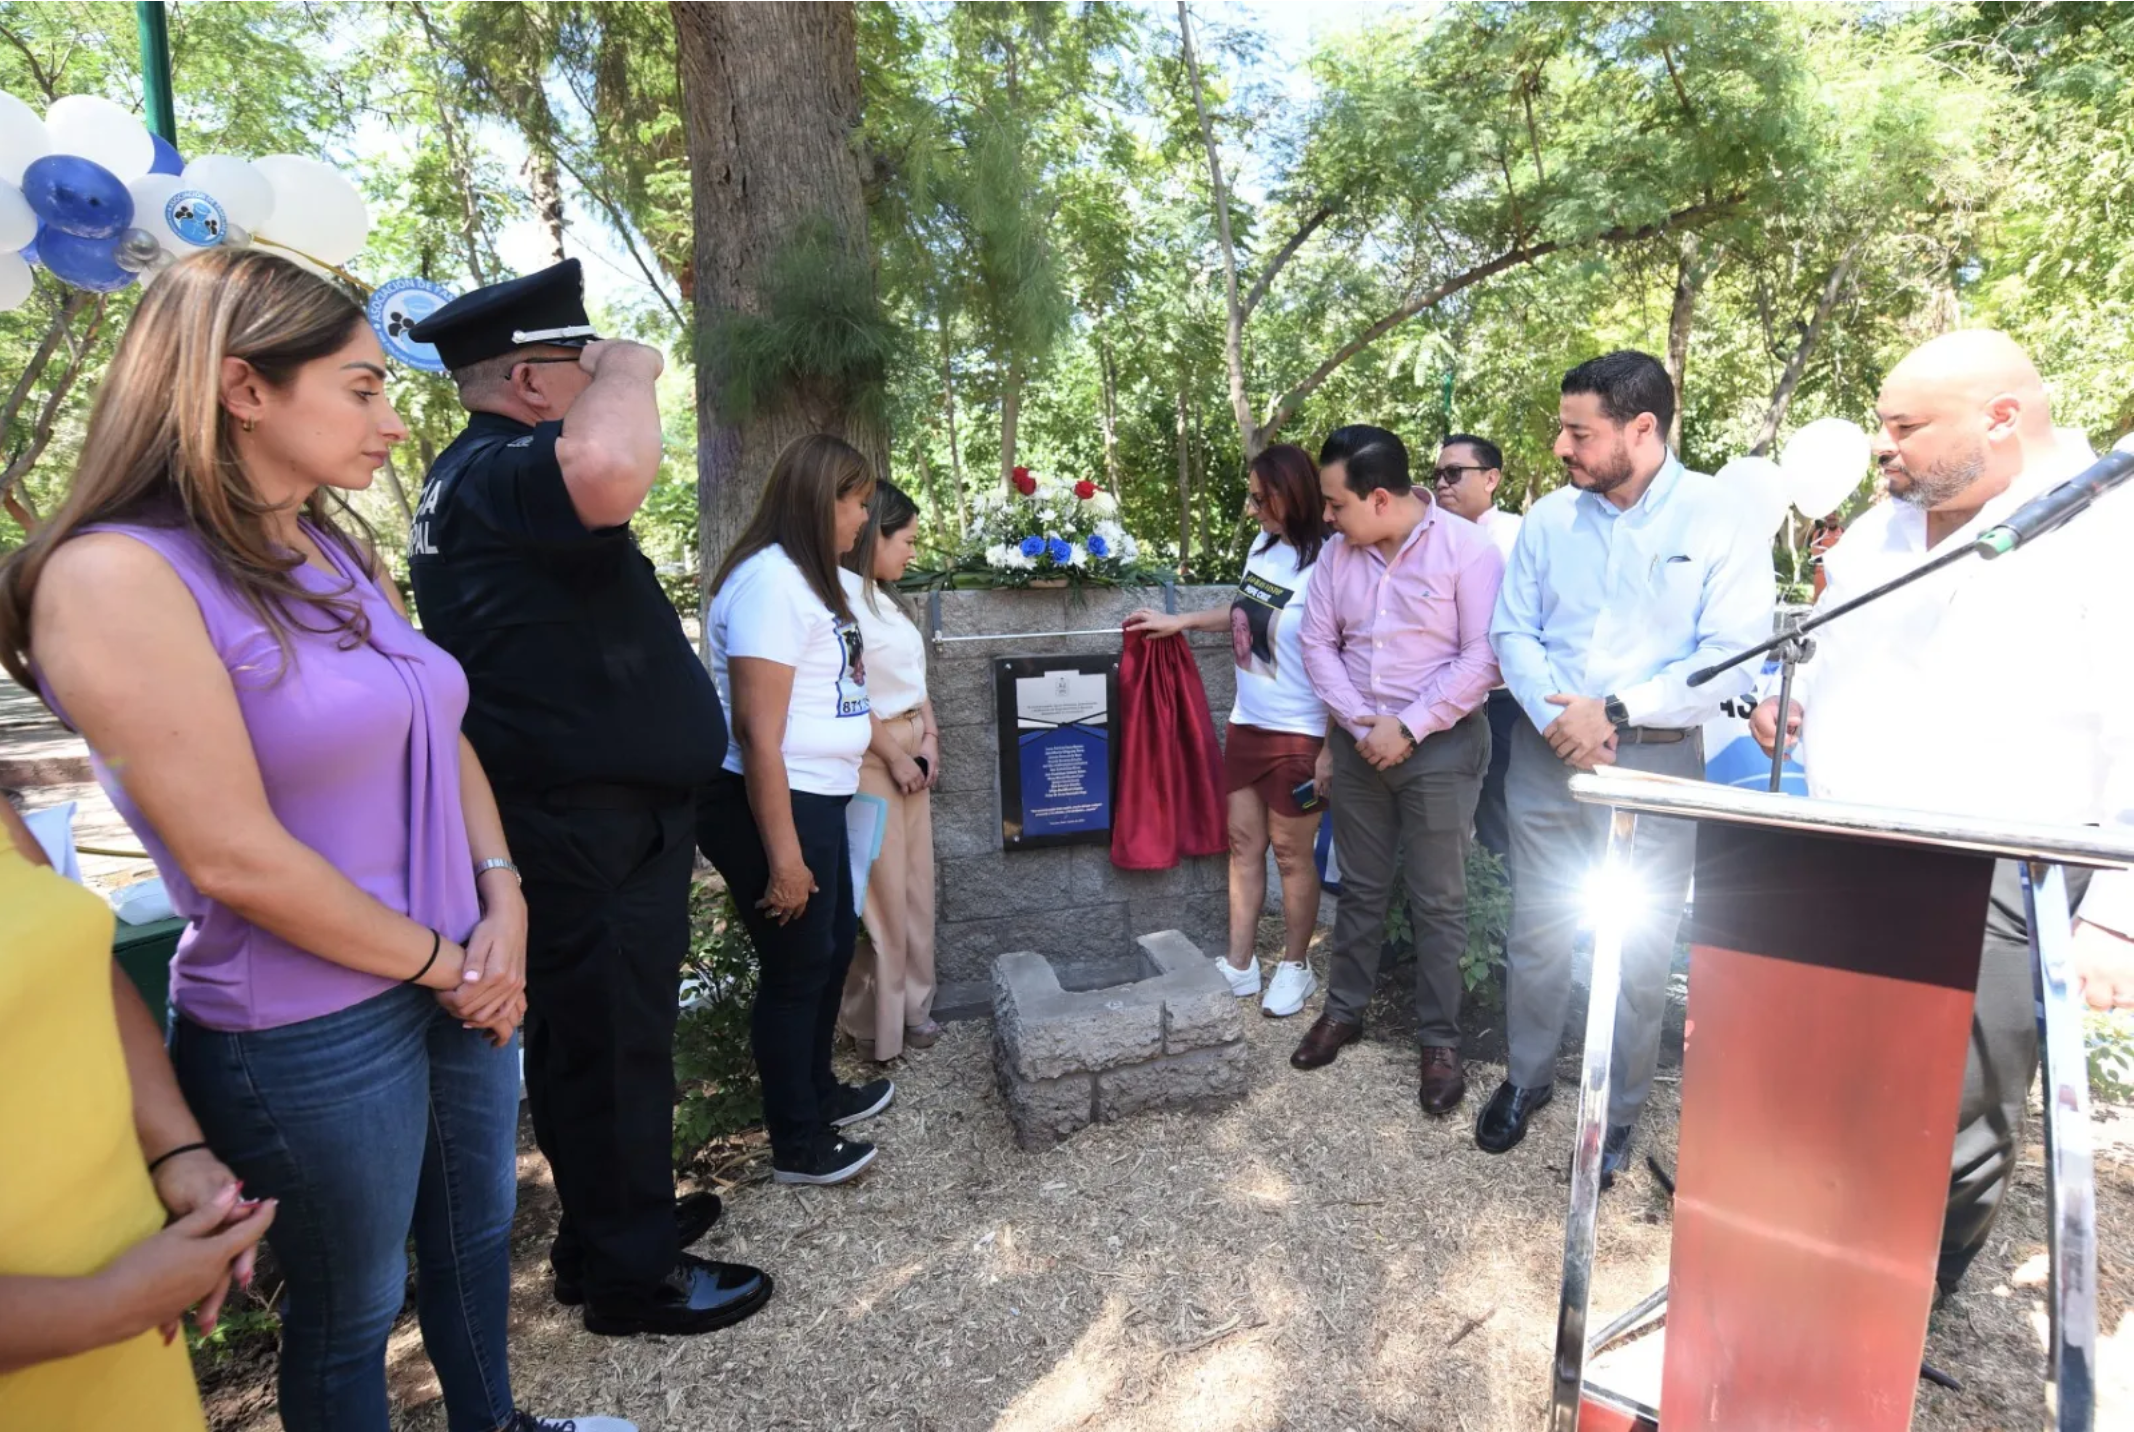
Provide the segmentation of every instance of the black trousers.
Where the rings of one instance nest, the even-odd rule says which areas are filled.
[[[2035,987],[2020,864],[2003,860],[1996,864],[1987,916],[1971,1038],[1952,1157],[1951,1183],[1937,1277],[1942,1286],[1954,1288],[1985,1244],[1995,1222],[2009,1178],[2020,1156],[2022,1125],[2039,1058]],[[2070,869],[2066,873],[2070,906],[2077,906],[2087,888],[2089,871]]]
[[[1494,689],[1487,694],[1485,709],[1492,742],[1490,760],[1483,782],[1474,820],[1475,839],[1502,860],[1509,861],[1510,836],[1506,797],[1506,778],[1510,763],[1514,726],[1525,718],[1516,701],[1507,689]]]
[[[722,874],[758,956],[759,982],[752,1017],[752,1045],[762,1081],[766,1123],[775,1156],[796,1156],[825,1131],[837,1081],[830,1065],[836,1020],[858,926],[845,823],[849,799],[791,791],[793,818],[804,858],[818,888],[799,917],[783,925],[771,921],[757,903],[767,891],[770,873],[766,851],[740,776],[722,772],[699,791],[697,839],[701,850]]]
[[[535,1137],[551,1166],[563,1213],[550,1258],[557,1269],[582,1276],[590,1300],[646,1292],[676,1266],[672,1133],[675,1082],[672,1056],[681,964],[689,937],[688,892],[693,862],[692,803],[679,792],[659,803],[589,808],[513,796],[499,801],[507,838],[523,876],[529,917],[525,1078]]]

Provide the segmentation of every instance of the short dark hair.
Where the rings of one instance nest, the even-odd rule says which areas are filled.
[[[1363,496],[1381,488],[1397,495],[1407,493],[1412,486],[1408,450],[1395,433],[1373,425],[1353,424],[1334,429],[1323,441],[1318,460],[1321,469],[1336,462],[1344,463],[1346,484],[1355,495]]]
[[[1637,350],[1619,350],[1583,362],[1565,373],[1561,386],[1562,395],[1592,394],[1598,397],[1603,415],[1618,425],[1627,424],[1643,411],[1653,413],[1663,443],[1675,414],[1674,386],[1660,360]]]
[[[1475,435],[1455,433],[1444,438],[1440,445],[1441,449],[1455,445],[1466,445],[1473,448],[1481,466],[1487,469],[1503,469],[1503,456],[1500,448],[1492,442]]]

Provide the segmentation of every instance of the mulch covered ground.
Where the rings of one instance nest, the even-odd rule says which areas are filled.
[[[521,1403],[545,1413],[616,1412],[646,1429],[1197,1429],[1534,1429],[1544,1425],[1576,1086],[1567,1082],[1521,1148],[1493,1159],[1472,1146],[1471,1117],[1503,1069],[1473,1062],[1463,1115],[1432,1121],[1415,1107],[1413,1055],[1391,1000],[1371,1036],[1325,1070],[1300,1075],[1285,1062],[1306,1021],[1246,1019],[1254,1087],[1245,1102],[1217,1116],[1148,1117],[1090,1130],[1042,1155],[1016,1149],[992,1083],[988,1025],[965,1023],[897,1068],[898,1104],[864,1131],[884,1149],[873,1170],[846,1188],[801,1191],[772,1187],[761,1147],[742,1144],[706,1171],[730,1210],[698,1252],[762,1264],[779,1284],[773,1306],[743,1326],[698,1339],[601,1340],[548,1299],[543,1252],[555,1210],[539,1155],[524,1153],[513,1359]],[[1914,1425],[1935,1430],[2044,1427],[2042,1170],[2033,1147],[1995,1239],[1965,1292],[1936,1314],[1926,1356],[1966,1385],[1960,1394],[1922,1384]],[[2134,1118],[2099,1123],[2100,1429],[2134,1424]],[[1665,1281],[1669,1200],[1642,1166],[1602,1201],[1594,1305],[1596,1324]],[[210,1396],[218,1429],[274,1427],[267,1361],[256,1359],[215,1380]],[[392,1347],[401,1427],[431,1432],[446,1425],[410,1319]],[[1664,1082],[1652,1103],[1642,1146],[1671,1150],[1677,1090]],[[1658,1340],[1648,1337],[1613,1360],[1650,1363]]]

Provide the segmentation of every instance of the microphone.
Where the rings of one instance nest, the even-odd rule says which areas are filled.
[[[1980,556],[1990,559],[2005,555],[2020,546],[2061,526],[2088,508],[2098,497],[2134,478],[2134,437],[2129,437],[2079,475],[2024,504],[2001,523],[1981,534],[1973,545]]]

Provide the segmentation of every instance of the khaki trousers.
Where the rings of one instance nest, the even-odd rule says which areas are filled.
[[[862,914],[863,931],[845,982],[839,1024],[850,1036],[873,1043],[873,1057],[884,1061],[902,1053],[905,1030],[928,1022],[935,992],[935,888],[929,791],[907,796],[898,789],[881,757],[871,750],[862,758],[860,794],[879,798],[888,805],[881,849],[872,866]],[[916,711],[884,722],[906,755],[916,755],[921,739],[921,719]]]

